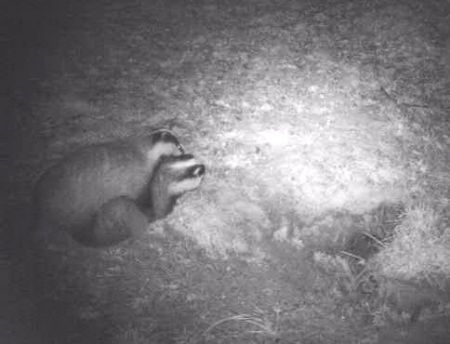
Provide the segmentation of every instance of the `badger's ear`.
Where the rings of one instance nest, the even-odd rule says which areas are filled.
[[[167,129],[158,129],[160,130],[153,131],[151,135],[152,139],[152,143],[155,144],[162,142],[174,144],[178,149],[181,154],[184,154],[184,147],[182,146],[177,138],[173,132]]]

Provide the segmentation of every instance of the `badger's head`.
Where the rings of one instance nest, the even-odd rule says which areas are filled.
[[[153,215],[155,220],[163,217],[171,212],[178,197],[187,192],[194,190],[199,187],[205,174],[206,169],[204,165],[199,163],[192,154],[184,154],[176,156],[162,156],[154,172],[150,185],[150,196]]]

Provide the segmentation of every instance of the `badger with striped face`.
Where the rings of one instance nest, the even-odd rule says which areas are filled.
[[[156,219],[162,218],[172,211],[177,199],[186,192],[193,190],[199,187],[205,173],[205,166],[197,162],[193,155],[189,154],[185,154],[178,156],[166,156],[162,157],[155,171],[150,183],[149,193],[139,201],[147,208],[151,210],[150,217]]]
[[[205,167],[196,161],[192,155],[184,154],[183,148],[173,133],[167,130],[159,130],[142,137],[89,146],[65,158],[44,173],[37,183],[34,193],[38,230],[62,230],[67,232],[80,242],[90,246],[106,246],[116,244],[132,236],[138,235],[147,229],[148,223],[165,216],[171,211],[176,199],[184,193],[196,189],[200,184],[205,172]]]

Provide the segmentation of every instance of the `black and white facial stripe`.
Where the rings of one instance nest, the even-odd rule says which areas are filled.
[[[150,183],[150,196],[149,203],[152,207],[156,218],[160,218],[165,216],[172,211],[176,201],[182,194],[194,190],[200,186],[206,171],[205,166],[197,161],[192,154],[185,154],[178,156],[168,156],[162,157],[159,164],[156,169],[153,177]]]

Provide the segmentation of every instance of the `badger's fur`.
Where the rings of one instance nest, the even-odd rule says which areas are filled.
[[[167,200],[193,189],[199,185],[204,173],[204,166],[197,163],[191,155],[185,155],[184,150],[173,133],[167,130],[158,130],[147,136],[90,146],[67,157],[44,173],[37,183],[34,191],[38,230],[52,229],[66,231],[83,244],[95,246],[113,245],[144,230],[150,222],[169,213],[173,204]],[[171,191],[186,182],[186,186],[182,186],[179,193],[175,194]],[[189,161],[188,165],[179,165]],[[189,183],[189,179],[198,183]]]

